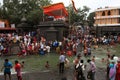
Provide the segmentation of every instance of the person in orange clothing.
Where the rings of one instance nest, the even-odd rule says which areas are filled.
[[[120,59],[119,57],[117,65],[116,68],[117,66],[116,71],[116,79],[114,80],[120,80]]]
[[[69,50],[68,49],[67,54],[70,58],[72,56],[72,52],[73,51]]]
[[[84,50],[84,56],[86,57],[88,55],[87,52],[87,46]]]
[[[22,76],[21,69],[21,65],[16,59],[15,63],[15,67],[14,68],[17,74],[17,76],[18,80],[22,80]]]

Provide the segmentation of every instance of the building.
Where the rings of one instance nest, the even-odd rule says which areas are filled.
[[[14,24],[11,24],[11,26],[8,20],[6,20],[0,19],[0,33],[15,32],[16,31],[15,26]]]
[[[36,28],[32,26],[27,23],[27,20],[24,16],[21,20],[21,21],[16,27],[16,32],[20,35],[24,35],[22,34],[30,32],[35,31]]]
[[[61,41],[63,38],[68,36],[68,32],[69,28],[68,22],[66,20],[68,16],[68,12],[63,3],[59,2],[61,3],[50,4],[52,5],[44,6],[43,9],[44,15],[48,15],[46,17],[48,18],[43,20],[45,21],[39,23],[39,25],[37,25],[37,33],[41,35],[38,36],[43,36],[45,37],[47,41],[54,41],[56,40]]]
[[[68,30],[69,28],[67,23],[63,21],[48,21],[46,22],[39,22],[41,23],[37,26],[38,28],[38,33],[40,33],[39,37],[40,36],[44,36],[47,40],[48,41],[55,41],[56,40],[60,41],[64,38],[62,37],[67,37],[68,35]]]
[[[106,7],[104,8],[99,8],[96,10],[95,11],[95,18],[94,16],[95,21],[94,25],[96,28],[96,32],[97,36],[108,35],[116,35],[120,34],[120,7]]]

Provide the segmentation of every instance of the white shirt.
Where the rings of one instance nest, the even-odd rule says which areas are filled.
[[[65,56],[64,55],[60,55],[59,59],[60,63],[65,62]]]

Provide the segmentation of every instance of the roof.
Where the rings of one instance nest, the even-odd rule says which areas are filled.
[[[96,11],[102,11],[115,9],[120,9],[120,7],[106,7],[104,8],[99,8],[94,11],[98,12]]]
[[[50,16],[55,16],[53,17],[58,18],[67,17],[68,16],[68,12],[67,12],[66,8],[65,8],[63,3],[57,3],[55,4],[54,4],[43,7],[44,13],[45,14],[49,15]]]

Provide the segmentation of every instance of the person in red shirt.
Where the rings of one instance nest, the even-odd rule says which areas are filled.
[[[120,80],[120,57],[118,61],[116,68],[117,66],[116,71],[116,80]]]
[[[22,79],[21,66],[20,64],[16,59],[15,63],[15,67],[14,68],[17,74],[17,76],[18,80],[22,80]]]

